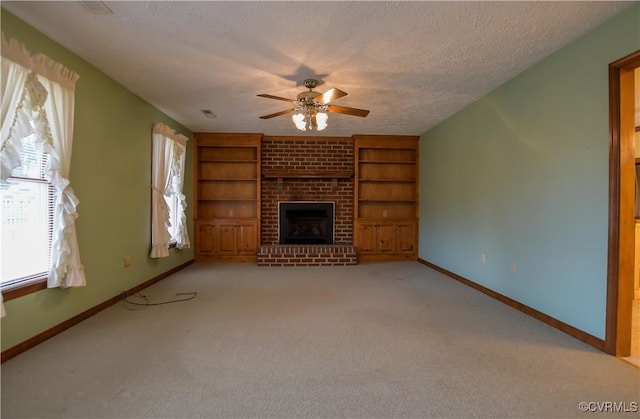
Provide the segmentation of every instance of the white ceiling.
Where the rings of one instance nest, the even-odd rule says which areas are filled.
[[[633,2],[274,2],[166,1],[104,2],[114,14],[90,14],[80,2],[27,2],[2,0],[2,6],[81,57],[194,132],[260,132],[269,135],[300,135],[287,115],[264,121],[258,117],[291,107],[285,102],[257,97],[261,92],[294,99],[305,78],[320,78],[319,92],[334,86],[349,93],[334,104],[371,110],[368,118],[329,114],[329,127],[321,134],[331,136],[349,136],[353,134],[396,134],[419,135],[627,7]],[[218,118],[208,120],[200,111],[209,108]]]

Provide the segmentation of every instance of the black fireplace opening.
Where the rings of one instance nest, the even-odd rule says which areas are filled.
[[[334,206],[332,202],[291,202],[291,203],[279,203],[279,244],[333,244]]]

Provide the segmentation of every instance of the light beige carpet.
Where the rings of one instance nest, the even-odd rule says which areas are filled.
[[[583,417],[638,417],[631,413],[580,412],[579,402],[611,402],[628,409],[640,400],[640,369],[599,351],[416,262],[366,263],[351,267],[285,268],[260,267],[250,264],[196,264],[143,291],[152,303],[174,298],[174,293],[197,291],[199,296],[188,302],[143,308],[120,303],[2,365],[2,418],[412,418],[509,417],[552,418]]]

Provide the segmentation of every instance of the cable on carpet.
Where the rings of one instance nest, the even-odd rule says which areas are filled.
[[[132,296],[144,300],[142,303],[138,302],[130,301],[127,297],[125,292],[123,290],[122,297],[123,301],[129,304],[140,306],[155,306],[168,304],[188,301],[193,299],[197,296],[197,292],[188,292],[178,293],[174,295],[181,298],[165,301],[157,302],[150,302],[147,296],[137,293]],[[181,297],[179,296],[189,296],[187,297]]]

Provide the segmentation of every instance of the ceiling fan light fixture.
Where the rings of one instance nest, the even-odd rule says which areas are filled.
[[[305,114],[301,112],[299,112],[292,115],[292,120],[296,127],[298,129],[302,131],[306,131],[306,127]]]
[[[326,106],[316,104],[309,103],[305,104],[298,104],[295,109],[295,112],[292,116],[292,120],[296,127],[298,129],[302,131],[320,131],[326,129],[328,125],[328,115],[326,111]]]
[[[316,121],[317,125],[316,129],[317,131],[321,131],[325,129],[327,127],[328,115],[326,112],[318,112],[316,115]]]

